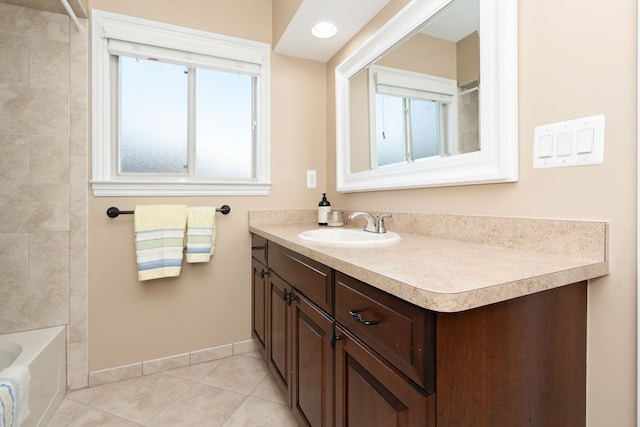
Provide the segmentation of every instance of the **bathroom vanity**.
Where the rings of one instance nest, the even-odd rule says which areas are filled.
[[[275,213],[251,213],[253,334],[276,381],[284,391],[301,425],[320,426],[585,426],[586,371],[587,280],[609,273],[606,252],[607,223],[395,215],[388,227],[401,233],[401,241],[392,245],[366,248],[331,247],[310,244],[298,239],[297,234],[314,226],[303,217],[293,221],[290,212],[280,219]]]

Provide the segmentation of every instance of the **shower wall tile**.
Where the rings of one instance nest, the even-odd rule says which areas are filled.
[[[18,233],[16,234],[0,234],[0,277],[2,278],[0,282],[0,295],[8,295],[7,289],[4,289],[5,283],[14,282],[22,282],[28,280],[28,266],[29,262],[28,245],[28,233]]]
[[[0,84],[27,84],[29,73],[28,64],[29,59],[28,42],[22,37],[2,32],[0,35],[0,65]]]
[[[87,215],[85,205],[80,202],[71,202],[70,205],[70,249],[79,249],[86,250],[87,246]]]
[[[69,40],[69,18],[65,15],[52,13],[11,5],[0,3],[0,27],[4,32],[22,36],[28,39],[42,39],[53,40],[63,42]]]
[[[27,232],[69,231],[69,184],[40,184],[32,185],[20,184],[16,185],[6,184],[0,187],[0,219],[0,233]]]
[[[88,352],[89,331],[88,326],[88,220],[87,216],[88,174],[88,123],[89,39],[87,32],[81,33],[72,29],[70,34],[69,83],[70,112],[69,133],[70,171],[70,258],[71,262],[70,275],[70,291],[77,300],[78,308],[84,303],[84,311],[80,312],[82,316],[74,316],[75,305],[70,309],[74,317],[70,325],[76,332],[69,341],[69,360],[83,359],[84,363],[69,363],[68,385],[72,388],[87,387],[89,379]],[[89,27],[87,19],[80,19],[85,28]],[[70,28],[74,25],[69,21]],[[79,342],[73,342],[77,338]]]
[[[0,86],[0,128],[4,134],[62,135],[69,135],[69,98],[68,91],[51,88],[33,88],[17,85]]]
[[[87,340],[82,342],[72,342],[68,343],[67,370],[67,385],[70,390],[74,390],[88,387],[89,383],[88,366],[88,344]]]
[[[84,326],[88,320],[88,310],[87,299],[85,295],[77,296],[71,295],[69,301],[70,310],[69,321],[68,336],[69,342],[80,342],[88,340],[88,330]]]
[[[0,199],[3,203],[0,203],[0,233],[29,232],[28,225],[31,212],[30,200],[28,188],[29,186],[25,184],[6,184],[0,185]]]
[[[69,271],[69,240],[68,233],[62,232],[53,232],[49,233],[33,233],[29,235],[29,258],[31,261],[29,265],[29,281],[36,282],[50,280],[66,282],[67,293],[68,295]]]
[[[2,285],[5,294],[0,300],[0,333],[5,333],[46,327],[50,326],[68,324],[69,320],[69,303],[68,286],[66,282],[41,281],[35,282],[12,282],[3,280]]]
[[[28,134],[30,127],[29,107],[30,103],[30,90],[27,86],[19,85],[0,85],[0,128],[4,134]]]
[[[69,159],[70,177],[71,177],[70,184],[70,204],[81,204],[86,206],[87,200],[88,183],[87,178],[87,160],[85,156],[79,155],[71,155]]]
[[[88,103],[88,63],[89,59],[88,42],[88,37],[76,37],[70,38],[70,74],[72,77],[70,80],[70,105],[71,109],[70,126],[70,150],[71,154],[87,157]],[[82,26],[88,27],[88,20],[81,19]]]
[[[68,88],[63,90],[56,88],[31,88],[29,95],[29,106],[27,110],[29,125],[29,133],[33,135],[66,135],[68,138],[69,130],[69,101]]]
[[[53,136],[35,135],[30,138],[29,151],[29,184],[68,184],[70,175],[69,170],[69,149],[68,138],[63,134]]]
[[[45,87],[61,89],[65,91],[69,91],[69,53],[70,49],[68,41],[63,42],[40,39],[30,41],[29,60],[29,85],[32,87]]]
[[[88,155],[87,144],[88,122],[88,115],[86,109],[87,101],[86,94],[83,96],[81,95],[71,96],[70,101],[70,119],[69,138],[70,154],[74,156],[80,156],[84,158],[85,162]]]
[[[69,184],[37,184],[28,186],[30,201],[29,231],[69,231]]]
[[[68,332],[67,383],[71,389],[88,387],[87,239],[87,190],[88,80],[88,33],[76,31],[68,16],[0,3],[0,201],[0,333],[12,332],[65,324]],[[86,28],[89,21],[82,20]]]
[[[4,134],[0,134],[0,185],[9,183],[14,184],[25,184],[28,182],[29,162],[29,141],[26,135]]]
[[[70,296],[80,296],[86,298],[88,296],[87,283],[87,273],[88,265],[87,252],[86,248],[76,248],[70,247]]]

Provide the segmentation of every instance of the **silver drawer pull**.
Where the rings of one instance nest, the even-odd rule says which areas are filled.
[[[349,310],[349,313],[355,320],[368,326],[374,325],[380,323],[380,321],[378,320],[365,320],[360,313],[363,310],[352,309],[354,310]]]

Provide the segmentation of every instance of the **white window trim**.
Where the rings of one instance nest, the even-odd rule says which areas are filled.
[[[419,99],[425,99],[441,101],[447,103],[450,113],[446,121],[446,136],[441,149],[450,149],[452,142],[458,140],[458,120],[457,116],[458,106],[458,94],[457,81],[450,79],[400,69],[377,65],[371,65],[368,70],[369,94],[369,117],[376,118],[376,93],[394,93],[399,96],[412,97]],[[376,126],[375,119],[370,121],[370,165],[372,169],[378,169]],[[412,163],[421,162],[431,158],[415,159]],[[379,91],[379,86],[388,90]]]
[[[92,140],[92,173],[91,186],[95,196],[191,196],[214,195],[268,195],[271,187],[270,162],[270,48],[268,44],[240,39],[106,12],[93,9],[92,14],[92,107],[93,111]],[[110,76],[110,57],[108,46],[109,38],[191,52],[258,64],[260,68],[257,111],[258,127],[255,161],[255,179],[250,181],[230,180],[219,181],[174,179],[134,180],[129,176],[123,179],[118,177],[114,170],[115,152],[112,140],[112,84]]]

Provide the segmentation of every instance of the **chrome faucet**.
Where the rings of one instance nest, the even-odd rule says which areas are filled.
[[[384,219],[393,216],[390,214],[383,214],[374,217],[373,215],[367,212],[361,211],[356,211],[349,215],[349,220],[353,221],[357,217],[363,216],[365,219],[364,231],[382,234],[386,232],[386,229],[384,223]]]

